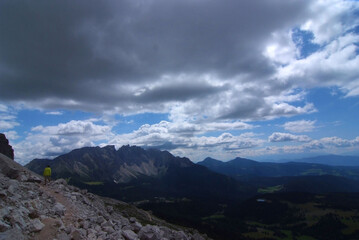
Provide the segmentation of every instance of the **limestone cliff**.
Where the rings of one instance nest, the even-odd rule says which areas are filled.
[[[80,239],[120,239],[133,240],[180,239],[197,240],[208,239],[205,235],[201,235],[196,230],[182,228],[175,226],[156,218],[147,212],[123,202],[97,196],[84,190],[68,185],[64,179],[57,179],[44,187],[42,177],[28,170],[0,153],[0,239],[36,239],[40,240],[57,239],[61,240]]]

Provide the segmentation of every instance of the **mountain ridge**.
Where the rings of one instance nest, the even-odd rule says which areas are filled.
[[[154,149],[142,149],[141,147],[125,145],[117,150],[113,147],[91,147],[76,149],[68,153],[57,157],[52,160],[44,159],[35,159],[25,166],[37,173],[41,174],[45,166],[50,165],[52,169],[54,178],[64,178],[69,179],[70,183],[83,188],[91,189],[95,192],[108,196],[128,201],[139,201],[145,199],[159,197],[183,197],[201,199],[205,200],[209,196],[217,201],[223,201],[232,200],[244,197],[243,186],[237,181],[224,175],[213,172],[207,168],[193,163],[188,158],[176,157],[167,151],[162,151]],[[100,186],[90,186],[97,183]],[[253,188],[252,192],[256,192]]]
[[[161,151],[154,149],[145,150],[136,146],[123,146],[117,150],[112,145],[101,147],[87,147],[73,150],[66,154],[61,155],[53,159],[35,159],[27,164],[26,167],[38,173],[42,171],[46,165],[50,165],[55,170],[53,174],[55,178],[62,177],[66,178],[75,176],[90,181],[113,181],[123,183],[142,176],[161,176],[167,172],[168,168],[173,166],[184,167],[195,165],[187,158],[175,157],[166,151]]]

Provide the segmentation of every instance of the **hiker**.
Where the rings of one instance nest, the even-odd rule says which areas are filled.
[[[51,181],[51,169],[49,165],[47,165],[47,166],[44,170],[43,174],[45,181],[45,186],[46,184],[46,183]]]

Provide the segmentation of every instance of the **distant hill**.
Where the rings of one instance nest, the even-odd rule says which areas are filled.
[[[218,160],[207,158],[203,161],[196,164],[204,166],[215,172],[230,176],[239,180],[256,177],[273,177],[296,176],[307,176],[326,175],[341,176],[356,180],[359,180],[359,167],[355,166],[354,167],[344,166],[331,166],[322,164],[301,162],[274,163],[270,162],[259,162],[252,160],[239,157],[227,162],[222,162]]]
[[[283,159],[279,161],[282,162],[299,162],[312,163],[328,165],[333,166],[359,166],[359,156],[350,156],[330,155],[324,155],[322,156],[310,157],[297,159],[291,160]]]

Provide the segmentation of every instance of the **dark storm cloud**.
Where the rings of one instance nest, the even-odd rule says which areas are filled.
[[[169,1],[0,1],[0,94],[2,100],[13,101],[28,101],[43,107],[58,107],[91,110],[118,108],[124,110],[134,108],[143,101],[151,108],[150,104],[162,101],[184,101],[200,96],[210,96],[224,90],[209,83],[200,84],[195,80],[189,80],[179,87],[178,83],[171,84],[171,80],[164,85],[154,88],[148,87],[152,83],[158,81],[165,75],[176,77],[181,74],[198,75],[210,73],[225,79],[245,73],[248,77],[243,81],[255,81],[275,71],[272,66],[261,54],[268,38],[273,31],[291,26],[300,17],[305,14],[307,1],[236,1],[232,0],[218,1],[205,0],[195,1]],[[135,95],[138,89],[148,89],[141,95]],[[251,104],[255,108],[262,103],[259,100]],[[239,111],[256,111],[243,109]]]
[[[154,102],[157,101],[165,101],[165,102],[173,100],[180,101],[185,101],[191,99],[201,98],[202,97],[210,94],[210,95],[218,93],[227,90],[229,86],[218,87],[212,86],[206,83],[196,82],[190,83],[178,83],[170,84],[172,83],[167,83],[153,89],[143,89],[142,93],[138,95],[136,101],[144,103],[148,101]]]

